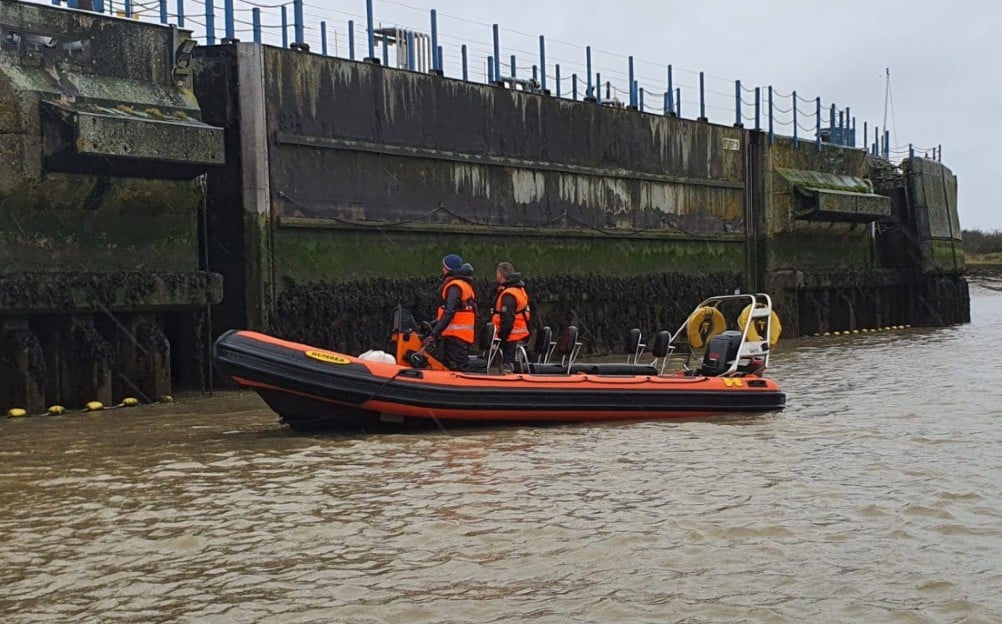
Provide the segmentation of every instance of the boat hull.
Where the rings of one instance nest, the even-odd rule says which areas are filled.
[[[281,340],[256,332],[230,331],[217,340],[213,354],[217,367],[237,384],[255,390],[293,429],[366,428],[459,424],[537,423],[692,418],[725,413],[760,412],[782,409],[786,397],[774,381],[758,377],[733,378],[638,375],[551,375],[519,374],[502,376],[416,369],[370,361]]]

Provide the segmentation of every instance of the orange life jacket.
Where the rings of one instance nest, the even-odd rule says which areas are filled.
[[[507,294],[512,295],[516,301],[514,322],[511,332],[507,338],[507,342],[526,340],[530,334],[528,326],[530,321],[529,298],[523,286],[513,286],[504,287],[498,294],[491,319],[496,330],[500,332],[501,324],[501,316],[502,298]]]
[[[437,319],[441,319],[445,312],[445,306],[448,289],[453,286],[457,286],[461,289],[460,302],[450,323],[442,332],[443,337],[453,337],[470,344],[474,342],[474,332],[476,319],[475,314],[475,294],[472,286],[468,281],[457,278],[451,278],[443,284],[440,293],[440,304],[437,315]]]

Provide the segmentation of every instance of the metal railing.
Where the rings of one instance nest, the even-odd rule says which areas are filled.
[[[863,121],[860,128],[851,108],[822,103],[822,98],[804,98],[795,90],[785,93],[772,86],[747,87],[741,82],[634,58],[557,40],[560,53],[548,55],[546,37],[538,34],[538,49],[511,48],[503,63],[501,33],[505,33],[535,48],[536,36],[457,16],[449,16],[394,0],[364,0],[364,15],[322,5],[320,0],[255,1],[249,0],[51,0],[51,4],[79,8],[89,4],[94,11],[126,18],[172,24],[192,30],[196,39],[209,46],[247,36],[257,42],[427,73],[601,105],[677,117],[694,107],[698,112],[697,120],[709,121],[711,115],[733,121],[733,125],[767,132],[771,144],[777,135],[792,138],[794,145],[811,144],[819,151],[824,143],[865,150],[886,160],[919,154],[941,161],[941,145],[922,149],[911,144],[892,147],[890,130]],[[373,2],[428,16],[424,25],[395,23],[387,28],[376,23]],[[488,43],[444,34],[439,29],[440,16],[462,25],[463,29],[484,28],[490,35]],[[593,62],[593,51],[607,59],[600,65]],[[679,73],[699,80],[694,83],[676,79]],[[223,27],[221,40],[216,25],[221,16]],[[356,34],[356,20],[363,20],[361,30]],[[520,64],[519,57],[533,59],[527,64]]]

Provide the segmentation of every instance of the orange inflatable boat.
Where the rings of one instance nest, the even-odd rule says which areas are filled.
[[[786,396],[774,381],[764,376],[771,350],[781,331],[767,294],[712,297],[701,303],[674,334],[664,330],[656,335],[649,354],[638,329],[631,332],[631,353],[625,363],[578,363],[579,344],[575,327],[566,328],[555,341],[546,327],[537,341],[537,361],[531,363],[524,349],[519,348],[515,374],[490,373],[498,364],[496,339],[484,358],[471,358],[469,372],[449,371],[421,348],[421,330],[406,311],[397,310],[392,335],[394,354],[370,351],[358,357],[287,341],[256,332],[231,330],[216,339],[213,359],[220,370],[239,385],[254,390],[292,429],[307,430],[347,428],[378,429],[402,426],[441,426],[445,424],[570,422],[691,418],[724,413],[769,411],[783,408]],[[727,331],[726,312],[736,302],[746,305],[731,331]]]

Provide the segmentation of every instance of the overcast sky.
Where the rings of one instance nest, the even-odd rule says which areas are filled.
[[[734,79],[749,87],[773,85],[777,90],[776,109],[789,110],[791,90],[811,100],[819,95],[826,110],[832,103],[851,108],[861,142],[864,120],[868,122],[872,141],[873,125],[885,125],[885,67],[890,69],[891,106],[886,119],[898,161],[910,142],[923,149],[942,145],[943,162],[958,176],[960,216],[964,228],[1002,229],[1002,209],[990,181],[1001,178],[996,121],[1002,97],[999,69],[1002,64],[1002,3],[967,0],[947,2],[891,0],[714,0],[647,0],[562,2],[535,0],[484,2],[464,0],[373,0],[376,26],[401,26],[429,32],[429,9],[437,8],[446,74],[460,74],[460,44],[468,44],[471,78],[483,80],[485,58],[492,50],[490,23],[501,25],[501,56],[506,74],[512,52],[517,55],[518,75],[528,77],[538,60],[538,34],[546,35],[548,75],[552,92],[554,64],[561,64],[563,94],[569,95],[572,71],[584,78],[585,44],[593,47],[593,71],[614,82],[626,100],[628,56],[632,54],[647,109],[661,109],[667,63],[673,64],[676,86],[683,88],[682,116],[692,118],[698,115],[698,70],[706,73],[708,116],[712,122],[734,124]],[[329,53],[347,54],[346,21],[354,18],[357,54],[365,56],[365,0],[305,0],[306,38],[314,51],[320,51],[319,21],[327,21]],[[239,39],[250,40],[251,5],[278,6],[282,0],[236,1]],[[187,0],[188,27],[202,37],[205,11],[203,0]],[[266,42],[280,42],[280,12],[266,7],[263,12]],[[800,102],[801,125],[814,126],[815,102]],[[780,132],[792,135],[791,114],[776,113]],[[218,37],[223,35],[222,0],[215,0]],[[156,0],[134,2],[155,12],[143,15],[155,19]],[[290,2],[287,19],[294,20]],[[171,15],[177,0],[169,1]],[[749,104],[755,95],[744,94]]]

